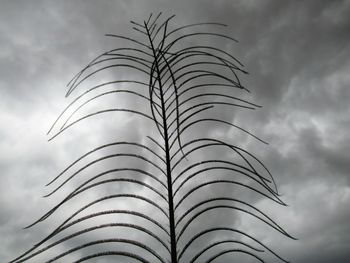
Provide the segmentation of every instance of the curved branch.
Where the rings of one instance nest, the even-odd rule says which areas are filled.
[[[177,241],[179,241],[181,237],[192,222],[201,215],[209,211],[214,210],[221,208],[229,209],[235,211],[239,211],[250,215],[254,217],[264,223],[268,225],[280,233],[288,237],[293,238],[286,231],[270,218],[266,216],[268,218],[266,219],[265,219],[245,209],[236,206],[226,205],[213,205],[215,206],[207,207],[196,213],[187,221],[181,229],[177,237]],[[254,209],[260,212],[261,214],[260,210]],[[186,212],[189,211],[188,209]]]
[[[105,34],[105,36],[117,38],[124,39],[130,41],[139,45],[143,47],[147,47],[146,48],[151,50],[151,47],[147,45],[143,44],[143,43],[129,37],[126,37],[121,35],[113,34]]]
[[[197,191],[203,187],[210,185],[225,183],[226,184],[232,184],[241,186],[253,191],[254,192],[259,194],[281,205],[286,206],[286,204],[281,200],[278,197],[274,196],[276,199],[273,198],[264,193],[259,190],[255,189],[255,188],[243,183],[231,180],[212,180],[214,181],[210,181],[203,183],[199,184],[192,188],[185,194],[182,197],[175,206],[175,210],[180,206],[182,202],[188,198],[188,196]]]
[[[79,111],[79,110],[90,102],[95,100],[98,98],[115,93],[129,93],[136,96],[141,98],[149,102],[150,102],[150,99],[143,95],[137,92],[128,90],[111,90],[113,91],[104,92],[93,97],[87,100],[83,103],[78,106],[68,117],[62,125],[60,129],[60,131],[65,127],[69,120],[73,117],[75,113]],[[153,104],[159,107],[161,106],[155,102]]]
[[[109,179],[100,181],[96,183],[91,184],[79,190],[80,191],[74,194],[78,195],[77,194],[86,190],[93,187],[108,183],[113,182],[127,182],[137,184],[145,187],[149,189],[153,192],[155,193],[167,202],[167,198],[159,191],[157,189],[142,181],[137,180],[133,179],[125,178],[119,178],[115,179]]]
[[[136,146],[146,150],[153,154],[155,156],[165,164],[166,164],[165,160],[159,155],[150,148],[144,145],[139,143],[122,141],[120,142],[115,142],[107,144],[105,144],[95,148],[84,154],[68,166],[59,174],[53,179],[48,183],[45,185],[48,186],[54,182],[59,178],[73,166],[80,161],[86,157],[99,150],[112,146],[121,145],[125,145]]]
[[[160,183],[165,189],[166,190],[167,188],[165,184],[156,177],[149,173],[145,171],[140,169],[124,168],[120,168],[118,169],[113,169],[105,171],[91,178],[80,185],[63,199],[63,200],[56,205],[41,217],[39,220],[42,221],[49,217],[51,215],[61,206],[67,202],[74,197],[82,193],[83,192],[92,188],[97,185],[89,185],[85,188],[84,186],[98,178],[107,174],[115,172],[126,171],[133,171],[141,173],[146,175],[150,177]],[[146,198],[141,198],[141,196],[133,195],[124,195],[124,197],[132,197],[137,196],[137,198],[146,201],[151,204],[158,208],[164,213],[166,212],[162,209],[160,207],[150,200]],[[28,226],[29,227],[32,225]]]
[[[48,245],[34,253],[33,254],[21,259],[17,259],[12,261],[13,262],[23,262],[28,259],[33,257],[59,244],[73,238],[92,231],[101,229],[105,228],[116,227],[123,227],[130,228],[134,230],[137,230],[146,234],[152,237],[162,244],[163,247],[168,251],[169,251],[169,249],[165,242],[151,231],[145,228],[135,224],[121,223],[107,223],[109,224],[104,224],[87,228],[84,229],[76,232],[60,239],[49,245]],[[33,247],[34,250],[37,247]]]
[[[255,242],[266,249],[267,250],[275,256],[281,260],[286,263],[290,263],[284,259],[268,247],[258,240],[252,236],[242,231],[238,230],[234,228],[226,227],[216,227],[214,228],[210,228],[202,231],[193,236],[185,245],[182,250],[181,249],[179,255],[178,259],[181,259],[184,254],[190,245],[195,241],[202,236],[212,232],[223,231],[225,231],[237,233],[242,235]]]
[[[148,246],[140,242],[134,240],[128,239],[114,238],[110,238],[112,239],[107,239],[92,241],[76,247],[65,252],[46,262],[52,262],[56,260],[72,253],[81,249],[91,246],[99,244],[112,243],[116,243],[131,244],[138,247],[143,249],[149,252],[161,262],[166,263],[166,262],[156,251],[152,249]]]
[[[67,92],[65,97],[68,97],[74,90],[77,86],[76,87],[76,83],[83,73],[88,69],[94,65],[98,60],[104,56],[114,55],[115,54],[111,52],[120,51],[132,51],[140,53],[148,56],[152,58],[152,55],[148,53],[143,50],[135,48],[129,48],[120,48],[112,49],[108,51],[103,53],[95,58],[86,65],[82,70],[75,74],[75,76],[68,82],[67,87],[69,87],[69,89]]]
[[[182,39],[190,37],[204,35],[211,36],[215,36],[223,38],[234,41],[234,42],[238,42],[237,40],[233,38],[226,35],[221,34],[217,33],[207,32],[196,32],[194,33],[184,34],[176,38],[176,39],[172,41],[166,46],[164,50],[167,52],[174,44]]]
[[[207,143],[201,146],[195,148],[190,151],[187,152],[187,155],[194,151],[203,147],[206,147],[218,144],[219,145],[225,146],[230,148],[231,149],[241,157],[249,167],[253,170],[255,174],[258,174],[256,170],[252,164],[249,161],[242,153],[246,154],[260,164],[268,174],[270,177],[273,183],[275,188],[274,193],[278,196],[279,196],[277,186],[274,179],[272,175],[265,165],[255,156],[253,155],[249,152],[239,147],[225,142],[217,139],[209,138],[202,138],[198,139],[191,140],[183,146],[186,147],[198,142],[204,142],[206,141],[213,142],[213,144],[209,143]],[[181,159],[172,167],[172,171],[184,158],[182,156]],[[180,152],[178,151],[171,157],[173,158]],[[266,180],[268,181],[265,177],[264,181]]]
[[[263,187],[265,189],[270,193],[271,193],[273,197],[275,197],[278,201],[278,203],[281,202],[284,204],[279,198],[279,197],[272,192],[268,186],[267,188],[265,183],[264,185],[261,181],[258,181],[257,179],[243,171],[231,167],[219,166],[215,166],[211,167],[208,167],[197,171],[188,176],[186,179],[181,182],[174,192],[174,198],[180,189],[181,191],[181,189],[190,179],[195,177],[198,176],[204,172],[212,170],[219,170],[219,169],[232,171],[244,176],[245,176],[251,179],[259,185]],[[270,197],[269,197],[269,199],[277,201]],[[263,193],[259,191],[257,191],[260,193]],[[264,196],[268,196],[266,195],[264,194]],[[256,190],[255,188],[252,189]]]
[[[204,22],[200,23],[195,23],[179,27],[169,32],[166,36],[167,39],[170,35],[171,35],[179,31],[184,29],[198,26],[202,26],[205,25],[205,26],[209,25],[213,25],[227,27],[227,25],[222,23],[212,22]]]
[[[206,104],[200,103],[202,104],[196,104],[182,112],[180,115],[185,114],[186,112],[202,106],[209,105],[209,106],[204,107],[192,112],[186,118],[181,121],[181,124],[185,123],[186,121],[204,111],[214,108],[214,105]],[[176,141],[176,139],[175,139],[171,142],[170,143],[170,149],[172,149]],[[173,131],[169,130],[170,133],[169,138],[173,136],[174,133],[175,135],[175,128]],[[172,121],[169,126],[170,127],[175,122],[173,121]],[[182,155],[185,156],[185,154]]]
[[[263,181],[266,181],[271,182],[271,181],[263,177],[259,174],[243,166],[233,162],[229,161],[222,160],[218,159],[208,159],[210,160],[200,161],[202,162],[197,162],[187,167],[179,173],[178,174],[176,178],[174,179],[173,184],[184,174],[191,169],[197,166],[200,166],[204,164],[213,163],[218,163],[232,165],[232,166],[240,168],[247,172],[253,173],[254,175],[259,176],[257,177]],[[212,145],[204,145],[206,146],[210,146],[215,144],[210,144]],[[196,147],[195,150],[196,150],[200,147]],[[244,176],[246,173],[243,172]],[[191,153],[193,150],[192,148]]]
[[[217,122],[229,125],[230,126],[238,129],[249,135],[259,141],[265,144],[267,144],[267,143],[255,135],[248,131],[242,128],[241,127],[226,121],[218,119],[210,118],[203,118],[194,121],[188,124],[184,127],[181,129],[180,134],[182,133],[189,128],[194,125],[201,122],[205,122],[210,121]]]
[[[130,80],[121,80],[117,81],[111,81],[107,82],[94,86],[91,88],[87,90],[80,95],[75,98],[59,115],[51,126],[47,133],[47,135],[50,133],[55,126],[56,124],[61,118],[65,112],[69,109],[80,99],[89,93],[95,90],[108,85],[120,83],[127,83],[138,84],[142,85],[147,86],[147,84],[143,82]]]
[[[196,49],[212,50],[214,51],[222,54],[225,55],[234,61],[240,65],[238,66],[244,67],[244,65],[236,58],[229,53],[221,49],[211,46],[199,45],[195,45],[197,46],[192,46],[184,48],[179,50],[172,54],[179,55],[186,54],[190,54],[192,53],[194,49],[196,53],[197,52]],[[221,59],[225,61],[235,68],[235,69],[240,71],[243,73],[247,74],[248,72],[242,69],[235,65],[235,63],[229,61],[220,56],[217,56],[212,53],[203,51],[197,51],[203,54],[207,54],[209,56],[213,56]],[[168,50],[165,51],[168,52]]]
[[[224,243],[233,243],[240,244],[249,248],[257,252],[264,252],[264,250],[259,249],[252,246],[241,241],[232,239],[225,239],[227,240],[217,241],[209,245],[203,249],[194,256],[189,263],[193,263],[202,255],[211,248]]]
[[[158,195],[164,200],[167,202],[167,198],[160,192],[151,186],[150,185],[138,180],[126,178],[120,178],[116,179],[113,179],[103,180],[93,184],[91,184],[84,188],[79,191],[82,192],[90,188],[92,188],[101,185],[114,182],[126,182],[140,185],[145,187],[149,189],[153,192]],[[47,213],[31,224],[25,227],[25,229],[29,228],[43,221],[53,214],[54,211],[49,210],[51,211]]]
[[[183,73],[176,77],[176,81],[179,81],[179,79],[183,78],[188,75],[192,75],[191,77],[185,80],[179,85],[178,86],[178,90],[188,82],[199,78],[206,77],[215,77],[222,80],[232,84],[236,86],[237,88],[242,89],[244,88],[238,84],[240,83],[237,83],[231,79],[219,73],[214,72],[207,70],[190,70]],[[201,74],[194,75],[194,73],[199,73]]]
[[[104,252],[96,253],[85,257],[78,260],[73,263],[78,263],[86,261],[90,259],[105,256],[109,256],[114,255],[123,256],[129,258],[135,259],[143,263],[152,263],[140,256],[133,253],[126,252],[120,251],[106,251]]]
[[[188,98],[180,103],[179,106],[180,107],[184,104],[192,100],[202,97],[209,97],[207,96],[216,97],[221,97],[233,100],[235,100],[248,104],[250,109],[256,109],[253,107],[262,107],[258,105],[242,99],[236,98],[238,97],[230,96],[225,94],[217,93],[200,93],[202,94],[197,94]],[[167,106],[168,109],[173,102],[173,101]],[[170,115],[172,114],[174,110],[173,110],[168,114]],[[239,106],[243,106],[244,107],[243,105],[239,105]],[[180,93],[179,96],[180,98]]]
[[[251,256],[263,263],[266,262],[263,259],[255,255],[255,254],[245,250],[241,249],[229,249],[222,251],[212,256],[206,263],[209,263],[213,261],[217,258],[225,254],[230,253],[235,253],[237,252],[246,254]]]
[[[98,111],[95,112],[84,116],[71,123],[67,126],[58,132],[49,139],[49,141],[50,141],[59,135],[63,132],[77,123],[83,120],[91,117],[97,115],[104,113],[115,112],[126,112],[136,114],[145,117],[145,118],[156,122],[152,117],[144,113],[139,111],[121,108],[112,108],[114,109],[109,109]],[[158,126],[159,124],[162,128],[162,124],[158,123]]]
[[[185,56],[177,61],[175,59],[173,67],[177,64],[188,58],[190,58],[194,56],[206,56],[213,57],[219,60],[221,62],[206,61],[194,62],[187,64],[184,65],[175,70],[174,73],[175,74],[180,72],[187,68],[190,68],[197,65],[212,65],[221,66],[227,69],[232,73],[235,78],[236,82],[232,80],[232,83],[235,83],[236,87],[238,87],[242,89],[248,90],[241,85],[240,81],[236,72],[234,71],[240,69],[235,66],[230,65],[228,61],[224,59],[208,53],[196,51],[192,51],[189,53],[196,53]],[[186,70],[183,74],[178,77],[179,79],[186,75]],[[166,73],[168,73],[167,69],[162,76],[162,78],[165,77]],[[165,84],[169,80],[170,76],[164,82]],[[169,89],[168,89],[164,92],[167,93]],[[215,73],[214,71],[210,71],[210,72]]]
[[[136,66],[129,64],[114,64],[106,66],[99,68],[90,73],[78,81],[74,85],[68,92],[66,96],[69,96],[72,92],[77,87],[87,79],[101,71],[103,71],[110,68],[120,67],[124,67],[134,69],[141,72],[146,74],[147,76],[149,73],[147,71]]]
[[[150,164],[156,168],[160,171],[166,176],[166,174],[164,170],[159,166],[152,161],[146,158],[141,155],[134,154],[128,153],[120,153],[116,154],[113,154],[104,156],[94,160],[85,165],[81,168],[75,172],[68,178],[62,183],[52,191],[48,194],[44,196],[47,197],[53,194],[74,177],[82,171],[94,164],[107,159],[118,157],[133,157],[144,161]]]

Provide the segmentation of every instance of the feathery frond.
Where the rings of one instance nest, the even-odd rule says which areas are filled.
[[[275,182],[269,171],[256,156],[239,146],[208,135],[202,136],[197,127],[208,129],[209,125],[219,125],[222,130],[229,128],[265,144],[263,140],[239,125],[215,116],[216,109],[226,107],[231,109],[253,110],[261,106],[242,98],[240,94],[250,92],[240,82],[238,74],[247,74],[239,60],[224,50],[209,44],[191,45],[191,39],[204,37],[237,43],[235,39],[219,32],[227,25],[212,22],[191,24],[173,28],[170,24],[174,16],[162,20],[162,13],[141,22],[131,21],[136,37],[130,37],[107,33],[108,37],[128,42],[128,46],[107,51],[94,59],[69,82],[66,96],[76,96],[54,122],[48,133],[51,140],[81,123],[109,113],[123,113],[140,118],[148,122],[147,128],[153,132],[143,129],[145,142],[123,141],[114,141],[100,146],[82,155],[48,183],[53,189],[46,197],[54,195],[58,191],[67,188],[68,194],[51,209],[27,227],[31,227],[57,214],[77,199],[90,195],[93,199],[84,203],[67,217],[47,236],[11,262],[26,262],[44,254],[47,262],[63,260],[69,255],[76,255],[76,262],[111,256],[126,258],[140,262],[210,262],[229,253],[233,258],[239,255],[253,258],[262,263],[267,252],[281,262],[288,262],[262,242],[233,222],[228,225],[213,225],[207,222],[215,220],[231,211],[235,216],[244,215],[289,238],[293,238],[274,220],[240,193],[245,193],[257,199],[264,198],[281,205],[286,205],[280,198]],[[121,96],[124,94],[143,102],[141,108],[130,102],[131,108],[118,105],[105,107],[83,114],[90,104],[110,95]],[[100,72],[126,70],[131,78],[104,81],[90,87],[88,81],[93,78],[98,80]],[[113,160],[113,166],[95,174],[91,169],[109,160]],[[101,237],[93,233],[107,229],[113,236]],[[126,204],[138,204],[127,209],[118,203],[105,202],[121,200]],[[70,243],[66,251],[56,250],[59,245]],[[102,186],[113,186],[113,192],[100,190]],[[97,239],[85,239],[89,234]],[[119,192],[118,187],[126,190]],[[223,155],[214,155],[217,151]],[[78,181],[77,186],[71,181]],[[131,221],[126,223],[123,218]]]

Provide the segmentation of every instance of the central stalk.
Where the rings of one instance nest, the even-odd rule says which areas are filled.
[[[162,112],[163,130],[165,149],[167,183],[168,197],[169,219],[170,234],[170,238],[171,248],[170,247],[171,255],[171,263],[178,263],[177,256],[177,250],[176,237],[174,213],[173,194],[172,184],[171,167],[171,162],[169,140],[168,128],[166,118],[166,111],[165,102],[161,77],[158,61],[158,57],[155,49],[153,43],[149,30],[145,22],[145,26],[152,50],[155,61],[155,66],[160,93],[161,106]],[[159,52],[161,53],[161,49]],[[166,31],[166,25],[165,28]]]

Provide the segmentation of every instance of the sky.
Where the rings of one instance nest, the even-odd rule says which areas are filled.
[[[172,21],[177,26],[200,22],[217,22],[229,25],[222,32],[237,39],[238,44],[219,39],[212,43],[239,58],[250,75],[241,75],[242,84],[252,92],[246,98],[263,107],[253,111],[217,107],[215,115],[238,124],[269,143],[265,145],[226,127],[207,128],[197,131],[239,143],[258,156],[273,174],[286,207],[270,204],[266,198],[249,199],[263,209],[299,240],[291,240],[242,217],[237,224],[252,230],[283,257],[293,262],[306,263],[346,262],[350,256],[350,138],[350,88],[350,48],[350,1],[260,1],[256,0],[180,1],[161,0],[77,1],[16,1],[1,0],[0,5],[0,139],[0,262],[7,262],[27,249],[62,221],[62,214],[28,230],[21,229],[31,223],[56,203],[59,198],[42,198],[49,190],[44,186],[69,164],[92,147],[116,137],[122,140],[142,141],[151,129],[151,124],[115,112],[112,121],[92,119],[84,121],[49,142],[46,133],[59,114],[72,99],[65,97],[69,80],[91,60],[105,51],[128,42],[107,37],[104,34],[135,35],[129,20],[142,22],[151,13],[163,12],[164,16],[177,15]],[[127,99],[121,101],[135,106],[141,103]],[[217,262],[232,262],[228,255]],[[227,213],[221,221],[227,223],[230,217]],[[199,37],[191,40],[196,44],[202,43]],[[266,262],[280,262],[272,257]],[[131,72],[124,71],[122,76],[128,76]],[[63,245],[57,249],[67,250]],[[91,109],[99,108],[96,104]],[[120,203],[126,207],[131,205]]]

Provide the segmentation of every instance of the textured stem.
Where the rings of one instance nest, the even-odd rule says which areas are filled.
[[[165,151],[166,157],[166,168],[167,182],[168,196],[169,218],[170,237],[171,249],[171,263],[178,263],[177,257],[176,230],[175,229],[174,209],[173,198],[172,180],[171,171],[171,163],[170,150],[168,129],[165,100],[164,96],[164,92],[162,84],[160,71],[158,61],[158,57],[151,38],[149,30],[145,22],[145,26],[150,42],[155,61],[155,67],[157,78],[158,83],[160,91],[160,96],[162,115],[163,126],[164,144]]]
[[[166,156],[167,176],[168,197],[169,213],[170,232],[171,244],[171,257],[172,263],[177,263],[177,251],[175,226],[174,213],[173,197],[172,180],[171,172],[170,151],[169,142],[167,130],[167,125],[166,120],[167,119],[163,118],[164,127],[165,143]],[[163,114],[165,114],[165,108],[163,102],[164,102],[163,93],[162,91],[161,95],[162,107]]]

